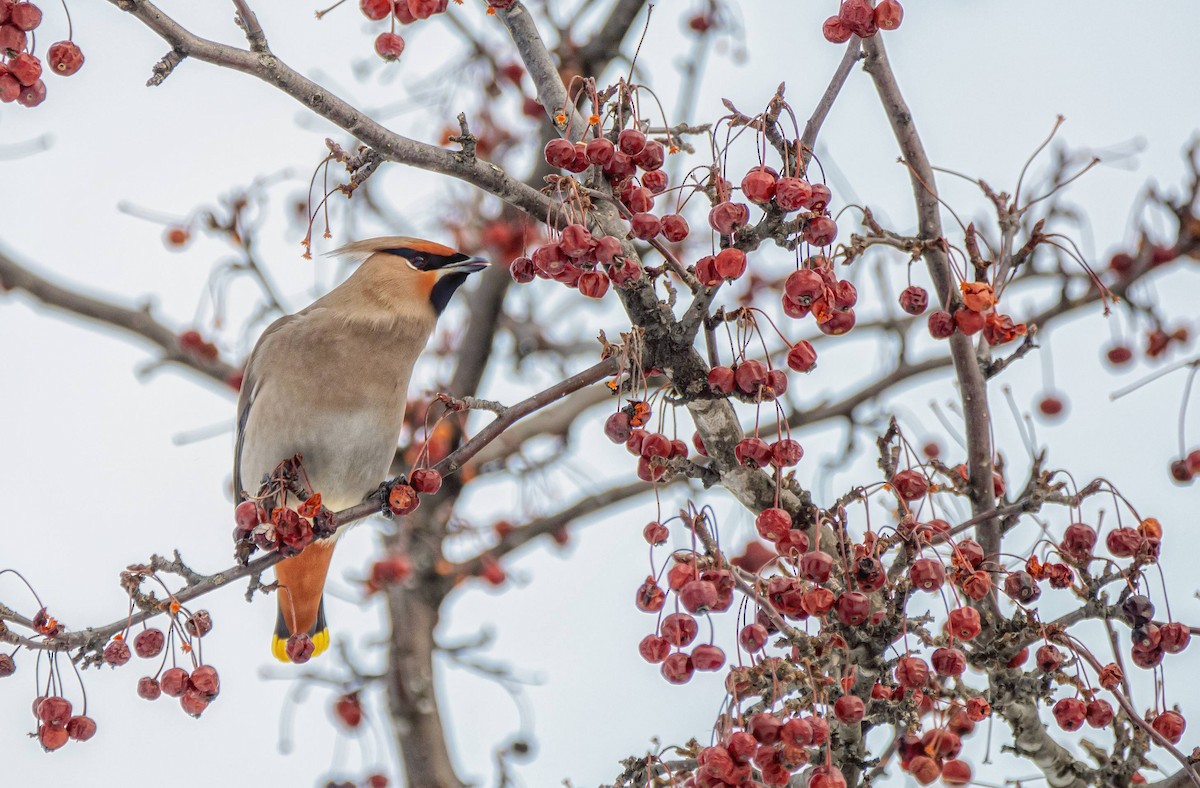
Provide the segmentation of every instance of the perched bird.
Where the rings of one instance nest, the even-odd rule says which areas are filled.
[[[255,495],[263,478],[282,462],[299,452],[312,490],[322,494],[322,503],[334,512],[360,502],[386,478],[400,436],[412,369],[454,291],[489,263],[438,244],[407,237],[384,237],[350,243],[332,254],[363,260],[360,266],[340,285],[298,313],[280,318],[265,330],[247,361],[238,404],[237,435],[233,477],[237,494]],[[278,612],[272,647],[275,657],[288,662],[286,644],[290,634],[309,633],[318,655],[330,642],[323,607],[323,590],[335,539],[315,541],[299,554],[276,564]]]

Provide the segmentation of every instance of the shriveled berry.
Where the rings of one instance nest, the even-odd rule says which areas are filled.
[[[70,76],[79,71],[84,62],[84,57],[79,47],[73,41],[61,41],[52,44],[48,50],[46,59],[52,73],[62,76]]]
[[[442,485],[442,476],[437,470],[430,468],[420,468],[412,471],[409,478],[409,483],[418,494],[433,494],[439,491]]]
[[[1063,698],[1056,702],[1053,708],[1053,714],[1060,727],[1067,731],[1075,731],[1082,727],[1086,718],[1086,705],[1080,698]]]
[[[629,156],[635,156],[643,150],[647,142],[645,134],[637,129],[629,128],[621,131],[618,136],[617,143],[617,148],[623,153]]]
[[[160,654],[165,642],[165,635],[161,630],[154,628],[141,631],[134,639],[134,650],[137,655],[142,658],[152,658]]]
[[[691,643],[695,638],[698,632],[698,624],[692,616],[685,613],[675,613],[664,617],[660,628],[663,636],[673,645],[681,648]]]
[[[180,698],[180,704],[185,713],[190,716],[198,718],[209,705],[209,701],[202,694],[195,690],[188,688]]]
[[[16,668],[15,662],[10,654],[0,654],[0,678],[5,678],[14,675]]]
[[[695,670],[691,657],[684,652],[677,652],[668,656],[662,663],[661,673],[666,680],[673,684],[683,684],[689,682]]]
[[[104,649],[103,654],[106,663],[115,667],[123,665],[127,663],[131,657],[131,652],[127,644],[122,640],[113,639]]]
[[[69,738],[76,741],[87,741],[94,737],[97,730],[97,724],[93,719],[87,716],[78,715],[73,717],[66,723],[66,728]]]
[[[948,338],[954,334],[956,329],[956,323],[953,316],[949,312],[942,310],[937,310],[929,314],[928,323],[928,328],[931,335],[936,339],[944,339]]]
[[[51,696],[43,699],[37,706],[36,716],[43,723],[65,726],[72,715],[72,705],[67,699],[57,696]]]
[[[210,665],[201,665],[194,670],[190,677],[189,688],[199,692],[205,699],[210,701],[219,695],[220,689],[219,677],[217,671]]]
[[[303,664],[310,660],[315,650],[315,645],[307,633],[298,633],[290,635],[286,643],[286,653],[290,661],[296,664]]]
[[[643,638],[639,645],[639,654],[648,662],[655,664],[663,662],[670,653],[671,645],[665,638],[660,636],[651,634]]]
[[[929,482],[923,474],[915,470],[909,469],[897,472],[891,479],[890,483],[894,490],[906,501],[912,501],[924,497],[929,489]]]
[[[1151,723],[1152,728],[1161,736],[1172,744],[1178,744],[1186,727],[1186,722],[1182,715],[1175,711],[1171,710],[1159,714]]]
[[[911,285],[901,292],[899,299],[900,306],[906,313],[916,316],[924,313],[928,306],[928,292],[923,288],[915,285]]]
[[[903,18],[903,8],[897,0],[880,0],[873,13],[874,22],[880,30],[896,30],[900,25]]]
[[[971,640],[981,632],[981,621],[979,613],[975,608],[964,606],[950,610],[947,625],[948,630],[957,640]]]
[[[137,686],[137,693],[139,697],[148,700],[157,700],[162,694],[162,689],[159,681],[152,677],[148,676],[144,676],[139,679]]]
[[[350,693],[341,696],[335,701],[333,709],[337,719],[348,728],[355,729],[359,727],[363,719],[363,713],[362,706],[357,693]]]
[[[753,653],[759,651],[766,645],[769,635],[765,626],[755,623],[743,627],[739,634],[739,642],[746,651]]]
[[[692,662],[696,670],[705,671],[717,671],[725,665],[725,655],[722,649],[714,645],[708,644],[701,644],[694,648],[691,655]]]
[[[190,635],[198,638],[203,637],[211,631],[213,626],[211,615],[207,610],[200,610],[189,616],[185,623],[185,628]]]
[[[361,11],[365,17],[371,20],[376,21],[384,19],[392,13],[393,5],[392,0],[360,0],[359,4]]]
[[[1102,729],[1108,727],[1112,722],[1114,718],[1114,711],[1110,703],[1106,700],[1097,698],[1087,703],[1086,708],[1086,720],[1089,726]]]
[[[160,679],[161,688],[163,693],[171,697],[181,697],[188,687],[189,675],[183,668],[173,667],[164,671]]]

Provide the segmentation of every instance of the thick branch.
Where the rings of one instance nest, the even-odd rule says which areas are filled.
[[[943,234],[934,173],[918,134],[910,111],[901,94],[880,37],[876,36],[863,42],[867,57],[865,67],[872,77],[898,143],[908,165],[918,212],[919,238],[925,241],[941,241]],[[973,510],[976,514],[992,509],[994,505],[992,454],[990,431],[991,425],[985,380],[969,338],[957,332],[950,339],[951,352],[962,401],[968,452],[969,483]],[[925,246],[922,253],[944,308],[950,308],[957,298],[954,277],[949,259],[941,243],[930,243]],[[999,521],[992,520],[981,524],[977,531],[977,539],[987,555],[998,555],[1000,547]]]
[[[147,305],[140,309],[132,309],[61,286],[27,269],[0,250],[0,290],[13,289],[24,291],[46,306],[134,335],[153,344],[163,351],[165,361],[187,367],[227,386],[239,370],[235,367],[218,359],[210,359],[182,351],[179,342],[179,333],[156,321]]]
[[[389,160],[457,178],[488,192],[538,218],[546,219],[551,203],[549,198],[509,175],[497,165],[410,139],[389,130],[358,109],[320,85],[304,77],[268,51],[257,53],[222,44],[194,35],[147,0],[109,0],[113,4],[138,19],[184,56],[248,74],[274,86],[378,152]]]

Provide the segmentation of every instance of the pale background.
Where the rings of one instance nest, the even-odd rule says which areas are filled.
[[[152,296],[159,316],[182,329],[190,325],[219,245],[201,241],[180,255],[162,249],[159,227],[117,212],[123,200],[179,216],[260,175],[290,169],[298,175],[274,192],[262,250],[295,308],[309,301],[313,267],[297,256],[299,232],[284,221],[285,206],[322,154],[327,127],[263,83],[188,61],[159,89],[142,86],[166,45],[107,3],[75,3],[75,35],[88,57],[83,70],[69,81],[51,78],[48,101],[33,112],[8,104],[0,112],[0,152],[48,133],[50,150],[0,161],[6,197],[0,209],[0,243],[37,270],[132,304]],[[196,568],[211,571],[228,564],[231,521],[225,490],[231,455],[229,435],[176,447],[173,435],[233,420],[229,392],[170,370],[137,377],[147,351],[105,331],[35,310],[23,295],[0,297],[0,497],[5,511],[0,566],[20,569],[68,626],[112,621],[125,609],[116,574],[125,565],[177,547]],[[1100,167],[1070,192],[1091,221],[1080,245],[1100,265],[1130,233],[1130,210],[1147,180],[1175,188],[1183,176],[1181,150],[1198,128],[1198,8],[1190,2],[1092,2],[909,2],[904,26],[885,40],[932,160],[1011,190],[1022,163],[1062,113],[1069,119],[1061,137],[1074,146],[1103,149],[1143,143],[1132,167]],[[635,652],[651,621],[632,607],[633,590],[646,573],[641,527],[654,511],[646,498],[606,517],[578,524],[566,551],[539,545],[509,565],[518,586],[499,593],[468,586],[458,595],[443,626],[446,641],[490,627],[497,641],[485,656],[541,683],[526,689],[536,753],[515,772],[525,785],[592,785],[615,777],[618,758],[643,752],[654,734],[668,743],[706,736],[723,697],[717,677],[697,677],[686,689],[667,685]],[[221,672],[223,693],[198,722],[186,717],[169,698],[148,704],[134,695],[139,665],[85,675],[98,737],[47,756],[29,739],[33,662],[22,654],[17,675],[0,683],[0,744],[7,780],[47,784],[310,785],[329,777],[360,778],[379,760],[387,733],[334,741],[327,691],[316,687],[298,707],[286,702],[296,684],[261,677],[287,675],[268,655],[274,602],[243,603],[239,587],[207,598],[216,626],[204,654]],[[1163,568],[1174,581],[1174,615],[1196,624],[1193,529],[1197,487],[1175,488],[1165,475],[1174,448],[1182,373],[1111,404],[1107,394],[1149,370],[1104,372],[1097,349],[1111,334],[1098,309],[1090,309],[1052,336],[1055,379],[1071,398],[1071,419],[1037,431],[1053,447],[1051,461],[1083,480],[1105,474],[1167,529]],[[364,107],[397,106],[389,120],[398,130],[429,142],[473,99],[462,93],[439,108],[409,109],[446,83],[438,70],[458,41],[444,22],[424,23],[386,79],[371,61],[371,37],[352,3],[316,23],[307,4],[254,2],[276,54]],[[763,105],[781,79],[803,120],[842,53],[820,37],[820,23],[835,3],[744,3],[746,62],[717,52],[692,120],[716,119],[725,96],[750,113]],[[837,203],[865,199],[903,231],[914,221],[908,182],[867,75],[856,70],[821,134]],[[461,669],[443,670],[443,708],[461,775],[480,784],[495,783],[492,754],[521,724],[504,690]],[[587,452],[619,464],[577,460],[521,498],[508,486],[484,500],[466,498],[464,514],[480,523],[565,501],[632,470],[622,452],[603,446]],[[375,547],[369,525],[343,540],[333,572],[332,626],[365,653],[381,620],[376,606],[357,609],[352,588]],[[393,167],[387,193],[413,228],[433,237],[448,200],[447,182]],[[641,57],[652,84],[667,99],[676,94],[675,58],[688,50],[672,3],[661,3]],[[798,476],[823,496],[872,476],[868,453],[850,471],[817,479],[819,461],[841,450],[840,430],[802,436],[808,453]],[[229,4],[168,4],[166,9],[202,35],[241,44]],[[1194,261],[1190,273],[1153,285],[1170,313],[1196,322]],[[947,384],[930,380],[904,391],[904,411],[940,433],[927,404],[953,396]],[[1167,694],[1187,710],[1199,708],[1184,656],[1167,658]],[[1036,355],[1003,377],[1026,409],[1043,385]],[[806,402],[862,372],[861,362],[829,357]],[[985,217],[987,208],[970,187],[942,176],[942,189],[966,217]],[[999,443],[1017,466],[1023,453],[996,385]],[[487,380],[485,395],[515,402],[537,374]],[[729,539],[749,533],[749,517],[721,504]],[[32,606],[14,581],[0,577],[0,598],[30,613]],[[585,334],[622,325],[614,313],[592,308]],[[45,43],[64,36],[61,11],[46,4]],[[987,774],[992,783],[1036,772],[1016,766]],[[480,3],[450,10],[479,24]],[[277,753],[282,729],[292,741],[287,756]],[[350,61],[371,66],[358,82]],[[1180,748],[1198,744],[1192,725]],[[602,442],[593,428],[579,439]]]

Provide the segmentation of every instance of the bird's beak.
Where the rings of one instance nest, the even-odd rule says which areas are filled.
[[[482,270],[490,265],[489,261],[481,257],[469,257],[467,259],[447,264],[442,266],[438,269],[439,273],[460,273],[471,274]]]

